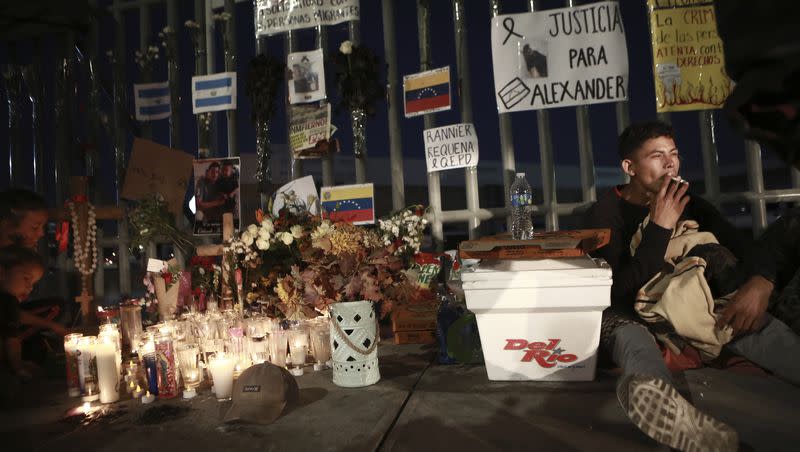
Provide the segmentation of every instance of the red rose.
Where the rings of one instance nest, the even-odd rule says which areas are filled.
[[[167,272],[168,273],[163,274],[163,278],[165,282],[165,285],[170,285],[172,282],[172,274]]]

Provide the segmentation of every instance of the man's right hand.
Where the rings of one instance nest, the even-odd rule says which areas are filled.
[[[659,192],[651,197],[649,205],[650,207],[650,219],[658,225],[666,229],[674,229],[690,198],[686,193],[688,189],[688,183],[669,183],[673,180],[666,174],[662,180]]]

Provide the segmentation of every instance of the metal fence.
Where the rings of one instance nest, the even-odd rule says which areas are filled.
[[[396,45],[398,37],[394,18],[398,8],[416,7],[420,71],[430,69],[432,40],[430,29],[432,18],[429,0],[404,1],[382,0],[383,42],[387,62],[389,152],[393,209],[400,209],[406,205],[400,118],[402,108]],[[800,176],[793,170],[791,188],[765,190],[760,146],[753,142],[746,142],[747,191],[721,193],[715,134],[718,111],[697,112],[700,128],[706,198],[716,205],[743,201],[750,204],[754,234],[759,234],[767,225],[767,203],[800,201]],[[139,39],[141,48],[146,49],[152,36],[151,24],[152,8],[166,5],[167,25],[179,30],[178,0],[113,0],[110,10],[114,29],[113,85],[110,95],[113,99],[113,114],[110,119],[117,190],[111,201],[119,203],[119,193],[125,168],[127,84],[124,61],[126,33],[125,12],[135,10],[139,12]],[[581,201],[569,203],[558,203],[550,111],[536,111],[543,201],[536,209],[544,218],[547,231],[559,229],[559,218],[579,213],[597,199],[593,149],[588,107],[574,107],[577,125]],[[477,166],[464,169],[466,209],[443,211],[440,173],[427,173],[427,186],[432,235],[436,248],[442,248],[444,241],[444,225],[450,223],[466,224],[469,238],[478,237],[481,222],[508,217],[508,200],[501,206],[481,206],[478,194]],[[456,62],[457,85],[460,95],[460,120],[472,123],[472,86],[468,69],[469,64],[467,14],[489,14],[493,17],[503,13],[501,0],[482,1],[451,0]],[[57,200],[65,199],[69,169],[68,134],[63,119],[74,110],[68,91],[76,64],[66,52],[56,76],[55,111],[57,145],[54,154],[56,163],[54,174]],[[233,27],[249,18],[236,17],[234,0],[194,0],[194,15],[202,36],[195,48],[194,76],[217,72],[214,55],[218,50],[215,45],[213,11],[214,3],[221,3],[223,10],[232,16],[225,39],[234,40]],[[131,273],[127,221],[120,221],[115,236],[98,233],[98,247],[115,249],[118,264],[120,293],[131,293]],[[35,164],[34,180],[40,192],[47,174],[40,169],[42,165],[40,129],[33,137],[35,159],[25,161],[17,123],[9,117],[10,152],[9,163],[12,182],[20,165]],[[501,154],[504,193],[508,192],[516,170],[512,123],[508,114],[499,116],[499,147]],[[90,105],[90,139],[97,143],[100,126],[91,115],[97,108],[98,80],[92,71],[98,60],[99,25],[95,23],[90,30],[88,60],[90,93],[95,106]],[[266,53],[267,40],[283,39],[286,54],[298,49],[297,32],[289,32],[279,36],[256,38],[256,53]],[[41,108],[43,99],[39,82],[25,76],[29,97],[35,111]],[[628,102],[617,102],[615,107],[617,133],[630,123]],[[174,113],[169,123],[171,147],[180,148],[180,115]],[[366,153],[354,157],[356,183],[367,182]],[[325,157],[322,163],[322,184],[332,186],[334,179],[333,157]],[[224,70],[235,71],[237,54],[235,45],[224,53]],[[24,88],[7,85],[10,114],[13,102],[25,102],[21,92]],[[357,45],[360,40],[359,21],[349,22],[349,38]],[[323,26],[316,29],[316,46],[327,49],[327,33]],[[228,131],[236,131],[237,111],[228,111],[224,115]],[[227,133],[228,156],[237,156],[236,133]],[[105,272],[97,270],[95,278],[96,295],[103,295]],[[291,159],[291,178],[303,176],[302,161]],[[178,65],[170,65],[167,71],[173,87],[180,75]],[[424,128],[436,127],[436,114],[424,115]],[[68,33],[64,41],[65,49],[74,46],[75,33]],[[179,109],[177,89],[172,89],[173,113]],[[541,10],[538,0],[528,0],[529,11]],[[63,255],[58,262],[59,268],[66,270],[69,263]],[[141,127],[141,136],[150,137],[149,127]],[[98,269],[106,268],[102,249]],[[148,255],[156,255],[155,244],[146,251]],[[67,283],[61,280],[61,291],[67,295]],[[92,161],[86,161],[87,171],[94,171]],[[573,0],[566,0],[563,6],[573,7]],[[660,115],[661,119],[669,121],[669,115]]]

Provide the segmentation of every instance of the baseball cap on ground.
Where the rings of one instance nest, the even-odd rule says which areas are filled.
[[[224,417],[224,422],[237,421],[252,423],[269,424],[279,418],[286,408],[296,404],[299,397],[299,392],[297,384],[293,376],[285,369],[269,363],[263,363],[251,367],[245,370],[235,382],[232,395],[232,405]]]

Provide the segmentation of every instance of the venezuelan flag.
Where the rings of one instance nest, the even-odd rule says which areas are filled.
[[[341,221],[350,222],[357,225],[362,224],[372,224],[375,222],[374,205],[374,188],[372,183],[367,184],[363,184],[328,187],[322,187],[321,192],[321,203],[323,211],[323,217],[331,219],[333,221]]]
[[[414,116],[426,113],[450,109],[451,105],[450,94],[450,76],[449,67],[446,67],[404,77],[405,107],[405,116]]]

